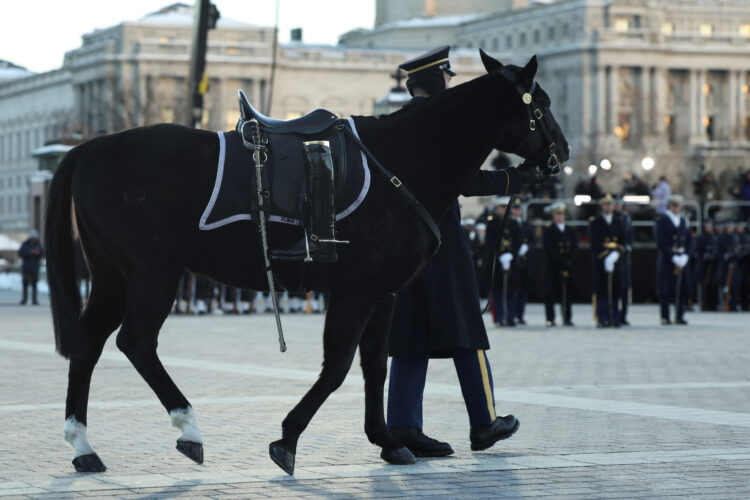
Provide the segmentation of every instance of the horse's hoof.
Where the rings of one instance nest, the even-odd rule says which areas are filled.
[[[398,465],[410,465],[416,463],[416,458],[408,448],[403,446],[395,449],[389,449],[383,448],[380,456],[382,459],[391,464]]]
[[[96,453],[82,455],[74,458],[72,462],[77,472],[102,472],[106,471],[106,467]]]
[[[197,443],[190,441],[184,441],[178,440],[177,443],[176,449],[183,454],[198,464],[202,464],[204,459],[203,450],[203,446],[201,443]]]
[[[273,442],[269,446],[269,450],[270,458],[283,470],[289,475],[294,475],[295,459],[295,453],[288,450],[284,447],[281,440]]]

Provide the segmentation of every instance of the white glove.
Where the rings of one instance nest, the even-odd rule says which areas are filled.
[[[520,257],[524,257],[528,251],[529,249],[528,245],[525,243],[523,243],[519,248],[519,249],[518,253]]]
[[[609,273],[614,271],[614,267],[620,255],[618,251],[614,250],[607,255],[604,259],[604,263],[605,271]]]
[[[681,267],[680,264],[681,260],[681,256],[677,254],[674,254],[671,260],[673,264],[677,267]]]
[[[512,259],[514,258],[512,254],[508,252],[504,252],[506,253],[501,254],[498,259],[501,264],[504,271],[509,271]]]
[[[687,254],[682,254],[678,256],[680,260],[677,264],[677,266],[681,269],[685,267],[688,262],[689,258]]]

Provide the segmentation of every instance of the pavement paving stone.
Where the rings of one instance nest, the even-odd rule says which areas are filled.
[[[450,442],[457,453],[450,458],[421,460],[413,467],[388,466],[379,459],[379,449],[369,443],[362,429],[364,414],[362,378],[357,359],[343,386],[324,404],[299,441],[295,477],[288,477],[268,459],[267,444],[280,436],[280,423],[309,388],[320,372],[322,315],[289,315],[283,317],[289,352],[279,354],[273,315],[169,317],[162,330],[159,351],[164,365],[194,406],[205,442],[205,465],[194,464],[174,450],[177,434],[157,399],[110,339],[93,376],[87,434],[109,469],[105,474],[77,475],[71,466],[72,450],[61,441],[68,363],[54,354],[49,308],[0,305],[0,417],[4,439],[0,439],[0,498],[148,497],[358,497],[367,498],[444,496],[474,498],[520,497],[621,498],[652,498],[670,495],[694,498],[750,498],[750,375],[750,342],[746,314],[691,313],[688,327],[661,328],[656,306],[633,306],[629,329],[597,330],[590,319],[590,306],[575,305],[574,318],[579,328],[544,329],[542,307],[531,303],[527,313],[528,328],[499,329],[488,323],[497,412],[514,412],[523,423],[518,434],[483,453],[469,450],[469,425],[452,361],[431,360],[424,403],[425,433]]]

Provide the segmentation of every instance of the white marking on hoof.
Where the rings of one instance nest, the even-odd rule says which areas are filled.
[[[189,406],[185,409],[175,409],[170,412],[170,418],[173,427],[183,432],[182,434],[178,439],[178,441],[189,441],[201,444],[203,443],[193,408]]]
[[[96,453],[88,440],[86,426],[78,421],[74,415],[65,420],[64,429],[64,440],[75,449],[75,458],[84,455],[92,454]]]

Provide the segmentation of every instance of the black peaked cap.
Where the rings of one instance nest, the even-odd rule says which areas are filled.
[[[449,56],[450,46],[445,46],[439,47],[419,56],[400,64],[399,68],[406,72],[409,77],[417,76],[418,73],[425,70],[432,70],[436,69],[448,72],[452,77],[456,74],[450,67]]]

